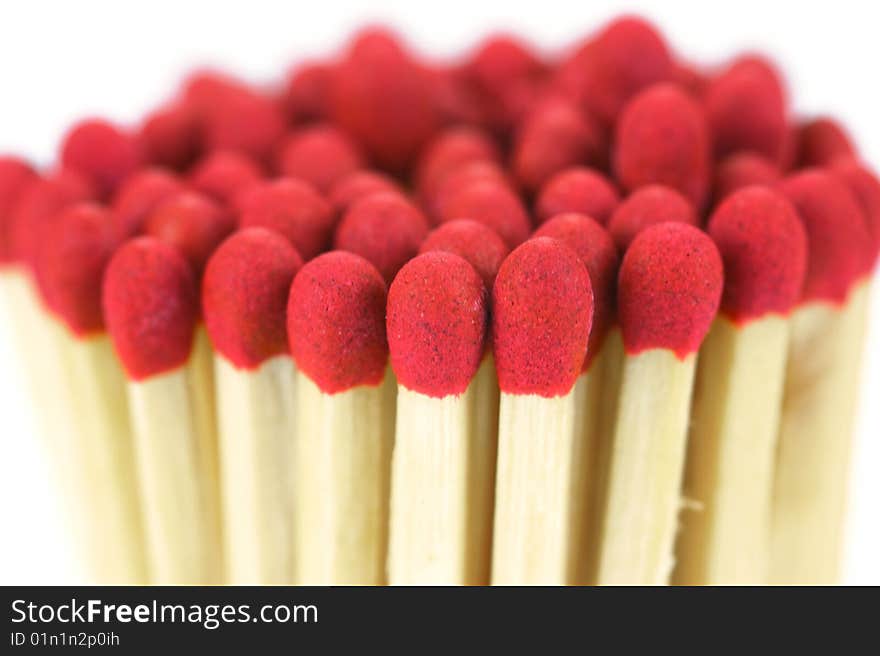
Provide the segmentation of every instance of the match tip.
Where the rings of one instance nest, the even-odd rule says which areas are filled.
[[[419,252],[442,251],[452,253],[466,259],[481,276],[487,290],[491,290],[498,271],[509,250],[502,238],[489,227],[476,221],[461,219],[443,224],[431,232],[422,244]]]
[[[648,185],[635,191],[622,201],[612,215],[609,225],[609,230],[618,248],[624,253],[636,235],[649,226],[666,222],[677,222],[696,226],[699,222],[699,217],[692,203],[684,196],[674,189],[661,185]]]
[[[573,167],[562,171],[550,178],[540,191],[535,206],[536,220],[541,223],[556,215],[568,212],[574,212],[587,215],[606,225],[620,201],[619,193],[610,180],[599,172],[585,167]]]
[[[202,289],[202,301],[206,327],[216,349],[237,368],[254,369],[271,357],[288,352],[286,325],[286,310],[290,286],[296,273],[302,267],[302,260],[293,246],[281,235],[261,228],[248,228],[233,234],[214,253],[206,266]]]
[[[86,119],[74,125],[65,136],[61,148],[61,160],[64,166],[80,172],[92,180],[103,195],[109,194],[141,164],[143,157],[139,142],[133,135],[106,121],[99,119]]]
[[[130,379],[141,380],[176,369],[187,361],[191,352],[194,328],[198,317],[198,293],[195,279],[185,259],[169,245],[151,237],[139,237],[123,245],[110,260],[104,277],[103,288],[103,305],[107,326],[116,351]]]
[[[141,232],[144,222],[157,205],[184,189],[184,183],[175,175],[169,171],[161,168],[146,168],[137,172],[122,183],[114,196],[111,208],[113,219],[121,235],[125,237]]]
[[[16,157],[0,156],[0,265],[13,259],[13,249],[11,243],[11,228],[13,211],[19,199],[27,186],[33,181],[37,179],[37,174],[28,163]]]
[[[389,290],[387,309],[387,331],[392,367],[400,384],[413,391],[433,397],[463,394],[479,368],[485,348],[488,314],[487,294],[480,276],[465,259],[450,253],[434,251],[417,256],[401,269]]]
[[[555,239],[539,237],[528,241],[512,252],[501,266],[493,291],[493,346],[500,390],[512,394],[536,394],[547,397],[566,395],[570,391],[582,370],[593,320],[593,295],[591,281],[585,265],[573,250]]]
[[[750,152],[738,152],[729,156],[719,163],[716,169],[714,179],[714,195],[716,203],[722,200],[735,191],[753,185],[774,186],[781,178],[781,173],[779,167],[764,156]]]
[[[830,167],[831,172],[846,185],[853,194],[863,210],[873,242],[872,262],[875,266],[880,253],[880,181],[870,169],[853,157],[849,156],[840,156],[833,161]]]
[[[796,211],[792,204],[780,193],[762,186],[750,186],[734,192],[717,208],[710,219],[708,229],[721,255],[724,267],[724,289],[722,299],[722,311],[737,322],[743,322],[772,313],[786,315],[800,299],[807,267],[807,237]]]
[[[464,126],[457,126],[446,129],[431,140],[420,154],[415,173],[415,185],[421,197],[430,197],[447,176],[459,169],[464,165],[473,162],[500,162],[501,158],[498,146],[488,134],[477,128]]]
[[[690,225],[679,223],[662,223],[646,229],[635,238],[623,258],[618,283],[618,312],[626,351],[633,355],[650,349],[664,349],[672,351],[681,359],[697,351],[718,311],[723,285],[723,266],[718,250],[708,235]]]
[[[333,394],[361,385],[377,385],[383,380],[388,360],[388,348],[385,331],[386,285],[376,268],[361,256],[341,251],[334,251],[321,255],[305,264],[295,277],[290,292],[287,313],[287,325],[291,352],[300,370],[310,377],[324,393]]]
[[[800,125],[797,130],[798,163],[801,167],[822,166],[830,164],[838,157],[857,157],[857,150],[845,128],[833,118],[827,117],[819,117]]]
[[[282,143],[278,156],[278,171],[284,176],[301,179],[311,184],[322,193],[328,192],[334,183],[364,166],[364,158],[356,144],[338,129],[328,124],[314,124],[296,130]]]
[[[496,180],[484,179],[464,185],[450,195],[444,204],[440,219],[441,223],[457,219],[471,219],[485,224],[497,232],[505,241],[510,248],[516,247],[528,238],[531,230],[531,221],[519,197],[505,184]]]
[[[377,192],[395,192],[402,193],[401,188],[391,177],[378,171],[370,170],[358,170],[347,175],[337,181],[329,191],[328,200],[338,214],[342,214],[360,199]]]
[[[216,151],[207,155],[196,164],[189,176],[189,181],[193,188],[229,205],[235,203],[237,196],[251,186],[259,182],[263,177],[263,173],[257,162],[245,154],[232,151]]]
[[[399,192],[379,192],[365,197],[353,204],[346,213],[337,227],[334,239],[334,248],[360,255],[373,264],[389,284],[403,265],[415,255],[428,232],[428,222],[419,209]]]

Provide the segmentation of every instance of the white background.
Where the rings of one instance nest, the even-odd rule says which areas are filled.
[[[295,59],[328,53],[364,22],[384,22],[400,28],[415,47],[435,56],[457,55],[489,31],[503,29],[521,33],[548,50],[558,50],[624,10],[641,13],[656,21],[679,52],[700,62],[719,62],[741,49],[758,49],[775,56],[787,74],[795,108],[802,113],[832,112],[848,125],[867,161],[880,166],[880,95],[877,75],[880,47],[877,29],[880,12],[868,2],[798,3],[741,0],[727,3],[681,1],[612,3],[595,0],[573,2],[494,0],[425,3],[413,1],[317,2],[214,2],[18,1],[0,2],[0,152],[19,152],[43,164],[50,162],[63,129],[80,115],[100,114],[122,122],[133,121],[166,95],[186,71],[200,64],[213,64],[266,83],[279,77]],[[0,583],[75,583],[81,580],[76,563],[71,562],[43,455],[40,450],[5,316],[0,320]],[[876,403],[880,387],[880,286],[875,284],[852,485],[852,511],[845,581],[880,584],[880,525],[876,508],[880,499],[880,409]]]

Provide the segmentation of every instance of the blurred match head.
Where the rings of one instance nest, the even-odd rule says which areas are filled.
[[[116,351],[129,378],[138,381],[171,371],[185,364],[191,353],[194,330],[198,316],[199,301],[197,284],[190,267],[182,255],[171,246],[153,237],[139,237],[123,245],[110,260],[103,280],[103,305],[107,326]]]
[[[683,359],[697,351],[710,327],[719,307],[723,284],[723,264],[717,248],[707,234],[692,226],[681,223],[663,223],[645,229],[633,240],[622,261],[618,282],[618,314],[626,353],[633,355],[652,349],[666,349]]]
[[[248,228],[233,234],[213,254],[206,267],[202,287],[202,304],[206,327],[212,342],[221,355],[239,369],[256,369],[267,359],[289,352],[286,325],[286,311],[290,287],[295,275],[302,265],[302,260],[294,247],[280,234],[261,228]]]
[[[9,156],[0,156],[0,265],[12,261],[11,228],[13,212],[18,201],[27,186],[37,179],[37,174],[28,163],[18,158]]]
[[[237,196],[251,186],[261,181],[263,177],[262,170],[258,163],[245,154],[231,151],[216,151],[202,158],[195,166],[189,175],[189,182],[194,189],[225,203],[232,204],[236,201]]]
[[[582,260],[590,277],[594,303],[592,324],[587,353],[583,366],[586,371],[601,347],[608,329],[613,320],[617,274],[619,266],[619,259],[617,249],[609,232],[593,218],[578,213],[565,213],[557,216],[546,222],[534,233],[534,237],[548,237],[558,240],[573,250]]]
[[[282,176],[301,179],[311,184],[322,193],[328,192],[337,181],[363,167],[365,163],[364,158],[356,144],[338,129],[328,124],[315,124],[298,129],[285,139],[279,150],[277,168]]]
[[[593,317],[593,295],[589,272],[576,252],[556,239],[537,237],[526,242],[511,253],[501,266],[493,291],[493,342],[496,370],[501,391],[510,394],[535,394],[546,397],[562,396],[570,392],[583,368]]]
[[[857,157],[857,150],[845,128],[835,120],[829,117],[820,117],[809,121],[799,126],[797,136],[798,162],[801,167],[820,166],[831,164],[836,158],[846,156]]]
[[[541,189],[536,200],[535,211],[537,223],[542,223],[548,219],[561,213],[574,212],[588,215],[606,226],[620,199],[619,193],[611,181],[598,171],[584,167],[573,167],[561,171],[549,179]]]
[[[612,215],[608,228],[618,248],[624,253],[639,232],[652,225],[667,222],[678,222],[696,226],[699,222],[699,217],[692,204],[686,197],[672,188],[661,185],[648,185],[635,191],[620,203]]]
[[[449,196],[442,208],[442,214],[439,218],[441,223],[457,219],[469,219],[479,221],[491,228],[501,236],[510,248],[514,248],[527,239],[531,230],[531,222],[525,207],[516,193],[503,183],[491,180],[483,180],[466,184]]]
[[[505,243],[498,234],[484,224],[466,219],[460,219],[445,223],[433,230],[422,244],[419,252],[441,251],[455,254],[467,260],[482,278],[487,290],[491,290],[498,271],[509,250]]]
[[[711,161],[709,128],[702,107],[684,91],[672,84],[658,84],[643,91],[630,101],[624,109],[617,124],[613,159],[617,178],[623,187],[631,191],[649,184],[664,184],[682,193],[699,209],[705,202],[709,188]]]
[[[287,238],[305,260],[311,259],[329,247],[334,225],[334,215],[331,207],[320,195],[314,187],[303,181],[291,178],[282,178],[274,180],[261,182],[253,185],[239,197],[237,204],[241,212],[240,227],[261,227],[275,231]]]
[[[368,170],[357,170],[341,178],[333,185],[328,194],[328,200],[335,211],[341,215],[357,201],[376,192],[395,192],[402,193],[400,186],[389,176],[378,171]]]
[[[832,174],[845,184],[855,197],[862,209],[871,233],[873,245],[872,262],[875,266],[880,253],[880,181],[872,171],[852,157],[848,156],[841,156],[833,161],[830,168]]]
[[[358,255],[341,251],[333,251],[321,255],[305,264],[295,277],[290,292],[287,313],[287,325],[291,353],[298,367],[325,393],[334,394],[362,385],[375,386],[383,380],[388,360],[388,348],[385,330],[385,317],[387,294],[385,282],[374,266]]]
[[[806,169],[783,180],[779,188],[794,205],[806,230],[809,249],[808,265],[802,301],[845,302],[851,288],[871,270],[873,263],[873,244],[865,215],[851,191],[833,173],[817,169]]]
[[[321,119],[326,118],[328,111],[328,95],[330,80],[332,73],[332,66],[321,62],[305,62],[290,72],[283,94],[282,101],[289,120],[294,122]]]
[[[458,126],[446,129],[429,142],[420,155],[415,174],[415,184],[421,196],[430,196],[447,175],[459,169],[467,163],[483,161],[499,163],[501,158],[498,146],[488,134],[475,127]]]
[[[155,208],[170,197],[182,191],[186,185],[174,174],[166,169],[156,168],[146,168],[135,173],[122,183],[114,196],[111,207],[113,220],[122,236],[126,237],[141,232],[145,221]]]
[[[719,163],[715,171],[713,192],[716,201],[722,200],[735,191],[753,185],[761,185],[772,187],[780,180],[782,175],[778,166],[770,160],[763,156],[752,152],[740,152],[727,157]]]
[[[402,268],[389,289],[386,324],[392,368],[400,384],[412,391],[437,398],[464,393],[479,368],[485,350],[488,316],[487,292],[479,275],[467,261],[452,253],[433,251],[417,256]]]
[[[157,109],[147,116],[139,128],[138,138],[147,161],[157,166],[167,167],[176,171],[183,171],[196,159],[201,148],[201,134],[197,115],[187,103],[178,102]]]
[[[736,322],[743,323],[770,314],[787,315],[800,299],[807,267],[807,237],[794,206],[779,192],[760,186],[751,186],[732,193],[714,212],[709,221],[708,231],[719,250],[724,266],[724,288],[721,307],[723,312]]]
[[[86,119],[74,125],[66,134],[62,143],[60,157],[63,166],[77,171],[88,178],[94,184],[100,195],[107,196],[142,163],[143,156],[139,142],[133,135],[106,121],[99,119]]]
[[[71,332],[81,338],[104,330],[104,322],[101,303],[101,290],[104,271],[119,242],[109,211],[93,203],[78,203],[63,210],[52,221],[51,239],[43,240],[37,257],[36,276],[47,306],[67,325]]]

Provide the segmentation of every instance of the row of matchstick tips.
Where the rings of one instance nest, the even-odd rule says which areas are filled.
[[[58,170],[40,175],[18,158],[0,158],[0,250],[10,312],[80,548],[96,581],[176,583],[549,583],[827,583],[838,579],[850,445],[871,277],[880,245],[880,186],[843,130],[829,119],[792,123],[780,77],[767,61],[751,55],[709,74],[680,63],[654,28],[636,18],[614,21],[561,61],[549,63],[512,38],[492,38],[462,65],[442,67],[418,61],[385,31],[365,31],[339,60],[301,67],[278,99],[216,74],[194,75],[181,95],[131,132],[98,120],[83,121],[67,133]]]

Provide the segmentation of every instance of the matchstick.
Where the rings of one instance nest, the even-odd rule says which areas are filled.
[[[618,310],[626,356],[624,362],[609,469],[596,578],[597,584],[666,584],[673,565],[672,553],[680,502],[680,492],[696,353],[715,316],[721,296],[723,275],[721,258],[711,239],[695,227],[679,223],[664,223],[647,228],[636,237],[623,258],[619,277]]]
[[[784,196],[763,186],[750,186],[734,192],[714,211],[707,227],[723,258],[725,279],[721,310],[699,352],[683,492],[687,502],[677,546],[673,582],[686,585],[766,585],[769,573],[770,531],[775,457],[790,330],[788,315],[799,300],[807,265],[807,238],[795,208]]]
[[[149,564],[155,584],[210,584],[219,582],[222,570],[215,433],[211,387],[202,384],[201,368],[210,364],[209,354],[194,349],[194,334],[199,311],[197,283],[188,261],[171,246],[151,237],[142,237],[126,243],[111,259],[104,277],[103,303],[109,334],[126,373],[138,471],[141,485]]]
[[[486,290],[479,275],[467,261],[451,253],[433,251],[419,255],[403,267],[390,287],[387,310],[387,330],[392,367],[399,383],[394,450],[392,460],[391,511],[387,580],[392,584],[487,584],[489,579],[492,486],[494,463],[494,435],[490,435],[492,396],[497,394],[490,360],[484,358],[488,314]]]
[[[873,245],[867,222],[854,196],[830,173],[810,168],[783,181],[781,189],[795,205],[806,229],[809,245],[809,262],[803,296],[791,319],[791,337],[775,476],[770,582],[781,584],[832,584],[838,582],[845,517],[851,443],[868,297],[868,280],[873,263]]]
[[[295,391],[296,369],[288,352],[286,309],[290,285],[302,262],[297,252],[281,235],[261,228],[249,228],[233,234],[213,254],[206,267],[202,289],[202,302],[207,332],[216,351],[215,364],[216,400],[220,453],[226,581],[234,584],[293,583],[295,570],[293,522],[294,485]]]
[[[590,373],[582,375],[593,318],[593,290],[588,269],[577,252],[555,238],[535,237],[512,252],[501,266],[493,291],[493,341],[501,399],[500,403],[496,500],[493,542],[492,583],[497,584],[570,584],[583,569],[589,513],[588,497],[593,433],[599,384]],[[598,224],[579,215],[564,215],[545,224],[548,234],[564,234],[565,243],[576,242],[606,282],[612,272],[605,270],[606,261],[616,260],[613,244]],[[593,233],[602,233],[608,250],[601,254],[587,250]]]
[[[385,583],[391,452],[394,436],[396,384],[388,368],[388,350],[385,332],[386,285],[381,275],[367,260],[351,253],[336,251],[316,257],[299,271],[290,290],[287,325],[291,351],[297,366],[297,493],[296,498],[297,582],[320,585],[379,585]]]

